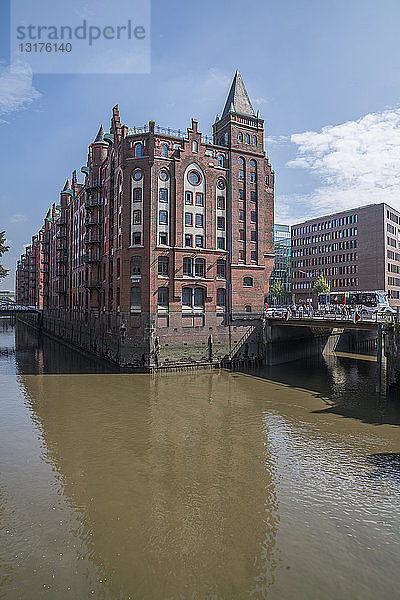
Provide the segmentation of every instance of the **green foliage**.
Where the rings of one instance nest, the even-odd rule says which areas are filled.
[[[330,292],[330,286],[326,279],[321,275],[315,283],[313,289],[313,293],[314,295],[331,293]]]
[[[282,284],[281,281],[277,281],[270,289],[270,295],[274,298],[278,300],[281,300],[287,296],[287,293]]]
[[[9,246],[5,245],[6,238],[5,231],[1,231],[3,232],[0,232],[0,259],[3,254],[9,250]],[[1,279],[7,276],[9,272],[9,270],[5,269],[0,263],[0,279]]]

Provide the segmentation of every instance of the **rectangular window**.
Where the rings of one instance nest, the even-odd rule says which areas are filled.
[[[199,206],[204,206],[204,194],[201,192],[197,192],[196,195],[196,205]]]
[[[130,273],[131,277],[137,277],[141,275],[141,257],[135,256],[130,258]]]
[[[198,247],[203,247],[204,243],[203,240],[203,236],[201,235],[196,235],[195,238],[195,246]]]
[[[252,230],[251,233],[251,241],[253,242],[257,242],[257,232],[254,230]]]
[[[224,196],[218,196],[217,199],[217,208],[221,210],[224,210],[225,208],[225,200]]]
[[[161,246],[162,245],[167,245],[168,241],[167,233],[161,232],[159,238]]]
[[[205,276],[205,260],[203,259],[197,259],[195,262],[195,276],[198,277],[204,278]]]
[[[185,198],[185,204],[192,205],[193,203],[193,195],[191,191],[186,191]]]
[[[130,307],[132,311],[140,311],[141,309],[141,288],[138,286],[134,286],[136,287],[131,287],[130,294]]]
[[[141,212],[140,210],[137,210],[133,211],[133,224],[141,224]]]
[[[266,186],[269,186],[269,176],[267,173],[266,178]]]
[[[169,258],[167,257],[162,256],[158,258],[158,275],[163,276],[168,276]]]
[[[159,213],[159,223],[162,224],[168,224],[168,212],[165,210],[160,210]]]
[[[239,259],[240,261],[244,261],[245,259],[245,254],[244,250],[239,250]]]
[[[252,183],[256,183],[256,172],[251,172],[250,175],[250,182]]]
[[[250,219],[252,223],[255,223],[257,220],[257,215],[256,211],[251,211],[251,219]]]
[[[217,240],[217,248],[220,249],[224,250],[225,248],[225,238],[221,237],[218,237]]]
[[[239,209],[239,217],[238,215],[239,221],[244,221],[245,219],[245,214],[244,209]]]
[[[250,194],[250,199],[252,202],[256,202],[257,200],[257,196],[256,191],[251,191]]]
[[[220,279],[225,279],[226,277],[226,262],[223,260],[219,259],[218,261],[217,259],[217,278]]]
[[[197,227],[203,227],[203,215],[201,214],[196,214],[195,219],[196,228]]]
[[[193,240],[192,235],[186,234],[185,237],[185,246],[188,247],[192,247],[193,245]]]
[[[226,292],[224,288],[218,288],[217,291],[217,306],[224,307],[225,307],[226,303]]]
[[[133,233],[132,245],[141,245],[141,233]]]
[[[239,189],[239,200],[242,200],[242,202],[245,198],[244,189]]]
[[[166,287],[161,287],[159,288],[158,289],[158,306],[164,308],[168,308],[168,288]]]
[[[251,251],[251,260],[253,261],[257,261],[257,252],[255,251]]]
[[[168,202],[168,189],[166,188],[161,188],[159,191],[159,201],[162,202]]]
[[[193,224],[193,217],[192,213],[185,213],[185,225],[188,226],[192,226]]]
[[[185,306],[191,307],[192,305],[192,288],[183,288],[182,291],[182,305]]]
[[[142,200],[142,188],[138,187],[133,189],[133,202],[141,202]]]
[[[221,216],[218,216],[217,219],[217,228],[221,230],[225,230],[225,218]]]
[[[244,170],[240,169],[239,170],[238,175],[239,181],[244,181]]]
[[[244,241],[245,239],[245,232],[242,228],[240,231],[239,229],[239,239],[240,241]]]

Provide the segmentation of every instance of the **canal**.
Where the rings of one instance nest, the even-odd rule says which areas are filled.
[[[0,598],[13,599],[196,600],[311,600],[392,600],[399,595],[400,557],[400,400],[388,400],[375,393],[376,363],[367,356],[341,355],[296,362],[251,373],[207,372],[161,375],[117,374],[49,339],[38,340],[32,330],[0,321]]]

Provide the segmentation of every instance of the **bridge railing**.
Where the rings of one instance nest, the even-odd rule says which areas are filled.
[[[362,311],[349,310],[341,311],[317,310],[308,311],[306,310],[292,310],[276,310],[274,314],[268,314],[268,310],[265,314],[266,318],[270,318],[282,320],[303,320],[322,321],[320,322],[328,321],[349,322],[353,323],[358,322],[375,323],[392,322],[396,322],[396,314],[394,313],[377,312],[371,313],[366,313]]]

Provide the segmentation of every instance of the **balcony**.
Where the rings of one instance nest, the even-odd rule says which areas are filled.
[[[95,197],[90,197],[86,199],[85,206],[88,207],[97,207],[102,206],[102,202],[101,198]]]
[[[85,263],[92,263],[101,262],[102,259],[100,255],[98,254],[94,254],[96,255],[89,255],[84,258]]]
[[[101,239],[100,236],[96,235],[86,235],[85,238],[85,243],[88,244],[99,244],[101,243]]]
[[[91,216],[86,218],[84,223],[86,227],[87,226],[97,226],[101,224],[102,222],[101,216]]]
[[[97,280],[85,280],[84,283],[84,287],[91,289],[92,288],[101,288],[102,284],[101,281]]]

